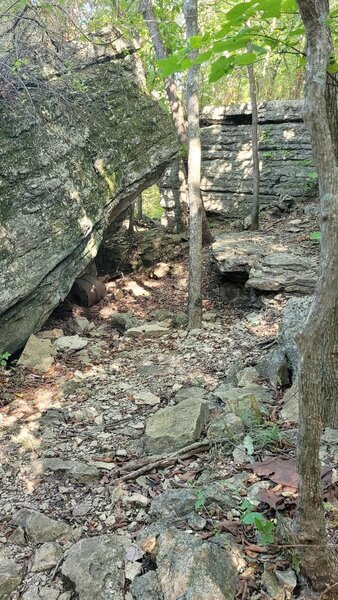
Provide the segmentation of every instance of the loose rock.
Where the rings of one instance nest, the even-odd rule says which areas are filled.
[[[147,449],[150,454],[176,450],[184,447],[197,440],[201,433],[207,420],[209,412],[207,403],[200,400],[192,399],[184,400],[174,407],[169,407],[159,410],[147,420],[146,427],[145,438]]]

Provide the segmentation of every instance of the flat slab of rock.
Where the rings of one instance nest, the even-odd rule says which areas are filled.
[[[54,348],[58,351],[62,351],[71,353],[80,350],[84,348],[88,345],[88,340],[82,338],[78,335],[71,336],[63,336],[57,339],[54,343]]]
[[[264,291],[282,291],[309,294],[313,292],[318,275],[319,257],[304,253],[301,246],[295,247],[292,254],[287,243],[282,241],[278,236],[269,235],[258,232],[235,232],[221,235],[211,247],[212,262],[220,273],[225,276],[241,276],[244,281],[247,277],[246,287]]]
[[[286,421],[297,422],[298,424],[299,416],[299,384],[297,376],[292,386],[292,387],[287,390],[284,396],[284,402],[283,407],[280,413],[281,418]]]
[[[80,483],[85,483],[98,480],[101,476],[99,469],[94,466],[78,461],[64,460],[57,458],[45,458],[47,459],[37,460],[32,463],[32,469],[34,473],[38,475],[50,472],[55,473],[64,477],[68,477],[74,479]]]
[[[163,324],[155,323],[145,323],[145,324],[135,327],[128,328],[124,335],[127,337],[138,337],[143,336],[147,338],[156,338],[160,337],[165,334],[169,334],[170,329]]]
[[[188,445],[197,440],[201,433],[208,418],[209,412],[207,403],[203,399],[185,399],[176,406],[161,409],[147,419],[145,437],[147,450],[150,454],[175,451]]]
[[[55,349],[49,339],[41,339],[34,335],[31,335],[28,340],[22,353],[18,361],[18,365],[25,368],[30,368],[39,372],[46,372],[50,368],[54,361],[54,357],[56,353]]]
[[[23,528],[27,537],[35,543],[53,542],[59,539],[69,539],[72,534],[72,530],[66,523],[52,519],[37,511],[29,509],[21,509],[13,516],[12,523]]]
[[[68,579],[75,588],[79,600],[107,600],[110,598],[116,600],[124,600],[124,561],[127,549],[130,544],[129,540],[118,535],[113,534],[111,535],[104,535],[93,538],[82,539],[71,547],[61,569],[62,575]]]

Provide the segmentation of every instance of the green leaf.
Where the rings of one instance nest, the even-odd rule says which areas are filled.
[[[282,0],[281,9],[282,14],[289,14],[298,13],[298,7],[296,1],[297,0]]]
[[[233,68],[233,58],[231,57],[227,58],[222,56],[215,61],[211,66],[211,69],[209,77],[209,82],[212,83],[218,81],[222,77],[228,74]]]
[[[195,510],[197,510],[203,507],[205,503],[206,495],[205,491],[201,490],[198,492],[198,496],[197,499],[195,503]]]
[[[337,73],[338,71],[338,63],[336,62],[332,62],[334,63],[329,64],[327,68],[328,73],[333,74]]]
[[[258,5],[258,9],[263,11],[263,18],[279,18],[281,14],[281,0],[259,0]]]
[[[254,63],[257,57],[257,55],[256,54],[252,52],[248,52],[248,53],[237,55],[233,57],[234,61],[237,66],[244,66],[249,65]]]
[[[261,513],[255,512],[248,512],[241,517],[241,521],[245,524],[250,525],[255,525],[256,527],[256,523],[257,523],[265,519],[265,518]]]
[[[239,49],[245,48],[249,40],[249,38],[245,38],[247,39],[231,40],[232,39],[216,42],[213,46],[213,52],[217,52],[232,51]]]
[[[197,65],[199,65],[209,60],[213,54],[213,52],[212,50],[208,50],[208,51],[201,53],[200,53],[198,57],[192,61],[192,64]]]
[[[315,240],[317,241],[321,239],[321,232],[319,231],[315,231],[310,233],[309,237],[311,240]]]
[[[239,17],[245,16],[248,9],[250,9],[253,4],[254,4],[254,0],[250,0],[249,2],[241,2],[236,5],[229,10],[225,15],[228,21],[235,20]]]
[[[198,35],[190,38],[189,42],[191,50],[192,49],[199,49],[202,47],[203,43],[203,36],[199,35]]]

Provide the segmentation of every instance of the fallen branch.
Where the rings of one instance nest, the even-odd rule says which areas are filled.
[[[135,469],[128,473],[122,472],[120,475],[115,481],[125,481],[135,479],[140,476],[151,471],[156,468],[170,466],[179,460],[187,458],[200,452],[208,450],[213,443],[208,440],[205,440],[201,442],[197,442],[170,454],[154,456],[148,459],[142,459],[138,461],[134,461],[125,467],[125,470]]]

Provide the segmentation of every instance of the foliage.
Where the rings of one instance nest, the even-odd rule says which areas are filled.
[[[160,194],[159,189],[157,185],[153,185],[142,193],[142,202],[143,214],[151,219],[161,219],[164,213],[164,209],[160,206]]]
[[[0,354],[0,366],[2,367],[6,367],[9,357],[10,359],[11,354],[7,352]]]
[[[199,490],[197,495],[197,499],[195,503],[195,509],[196,511],[204,507],[206,498],[206,494],[204,490]]]
[[[257,512],[253,510],[254,507],[249,500],[245,500],[240,507],[241,512],[242,510],[241,520],[243,524],[248,525],[253,525],[257,531],[258,540],[262,545],[270,544],[274,544],[274,539],[275,523],[269,520],[261,513]]]
[[[311,240],[318,241],[321,239],[321,235],[320,231],[314,231],[310,233],[309,237]]]

